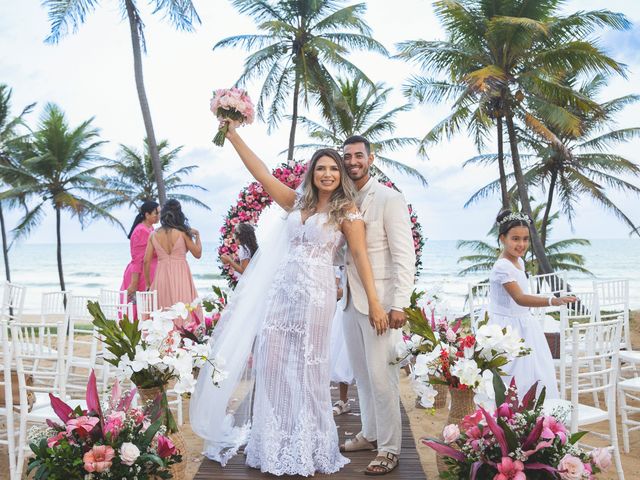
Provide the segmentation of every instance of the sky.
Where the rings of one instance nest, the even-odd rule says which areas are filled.
[[[120,143],[140,149],[145,134],[135,86],[128,24],[122,20],[116,0],[103,0],[77,32],[71,32],[55,45],[43,43],[50,30],[46,10],[35,0],[0,0],[0,81],[13,88],[13,113],[36,101],[36,110],[26,119],[34,128],[46,102],[56,102],[65,112],[72,127],[92,117],[106,143],[101,154],[115,159]],[[211,143],[217,124],[208,107],[213,89],[231,87],[241,74],[247,53],[241,48],[212,50],[214,44],[227,36],[258,32],[252,20],[234,10],[227,0],[194,0],[202,22],[193,33],[176,31],[159,15],[153,15],[146,2],[139,1],[145,25],[148,52],[143,61],[145,82],[157,139],[167,139],[172,146],[184,146],[176,166],[195,165],[200,166],[186,181],[204,186],[208,191],[195,193],[212,211],[186,205],[184,209],[192,225],[200,230],[204,241],[217,241],[224,214],[234,202],[238,193],[251,179],[229,144],[219,149]],[[478,153],[464,133],[429,149],[427,159],[418,158],[413,147],[388,155],[418,169],[430,182],[426,189],[412,178],[386,170],[416,209],[426,237],[433,240],[482,239],[491,226],[500,204],[497,195],[464,209],[465,201],[478,189],[498,175],[489,168],[462,168],[462,162]],[[393,53],[398,42],[410,39],[445,39],[429,0],[370,0],[365,18],[373,31],[373,36]],[[639,92],[640,78],[640,3],[623,0],[575,0],[566,2],[564,12],[604,8],[624,13],[635,25],[625,32],[600,31],[598,40],[612,56],[628,65],[628,79],[614,78],[604,92],[602,100]],[[629,229],[596,204],[586,200],[580,204],[573,230],[563,218],[553,232],[553,238],[627,238]],[[400,88],[409,76],[420,73],[416,66],[376,55],[355,52],[348,57],[373,80],[394,88],[386,110],[405,104]],[[266,125],[258,120],[240,131],[249,144],[268,165],[275,166],[286,159],[279,153],[287,148],[289,125],[286,121],[269,134]],[[421,137],[450,112],[449,103],[421,105],[398,116],[396,135]],[[127,241],[122,230],[98,220],[82,230],[75,218],[63,217],[63,242],[72,243]],[[37,230],[25,241],[31,243],[55,242],[55,221],[52,209]],[[610,196],[640,224],[639,198],[614,192]],[[618,116],[619,128],[637,126],[640,119],[640,105],[631,105]],[[616,148],[616,152],[638,162],[640,139]],[[112,211],[128,230],[136,212],[126,209]],[[260,86],[259,80],[246,87],[256,102]],[[20,212],[8,212],[8,226],[15,225]],[[308,139],[303,128],[298,128],[297,144]],[[312,109],[302,114],[318,120],[318,113]]]

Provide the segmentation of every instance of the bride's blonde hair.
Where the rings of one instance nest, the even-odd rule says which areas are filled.
[[[339,225],[346,216],[347,212],[354,206],[355,201],[356,189],[354,183],[348,176],[339,152],[331,148],[324,148],[315,152],[310,161],[304,180],[302,194],[296,205],[296,207],[302,210],[308,210],[315,211],[318,203],[318,189],[314,184],[313,180],[315,167],[320,158],[326,156],[334,160],[338,167],[340,175],[340,184],[332,193],[329,202],[328,211],[329,223]]]

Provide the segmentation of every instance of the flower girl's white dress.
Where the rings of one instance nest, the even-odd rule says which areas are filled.
[[[504,288],[504,284],[516,281],[524,293],[529,294],[529,283],[524,270],[525,266],[522,259],[518,258],[520,269],[507,259],[501,258],[495,264],[490,274],[490,289],[489,322],[503,327],[511,326],[516,333],[524,339],[525,346],[532,349],[531,354],[523,357],[518,357],[502,368],[509,377],[515,377],[518,389],[523,395],[535,381],[539,381],[539,386],[546,386],[546,398],[559,398],[554,364],[549,347],[540,323],[533,318],[528,307],[519,306]]]

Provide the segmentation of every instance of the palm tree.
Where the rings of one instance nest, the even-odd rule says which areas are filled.
[[[578,246],[590,246],[589,240],[576,238],[557,241],[545,247],[547,256],[554,272],[567,271],[573,271],[585,274],[592,275],[590,271],[584,267],[585,263],[585,256],[566,250]],[[469,264],[457,274],[466,275],[490,271],[501,253],[499,248],[481,240],[467,240],[465,241],[458,241],[456,247],[460,249],[466,249],[473,250],[473,254],[460,257],[457,262]],[[525,260],[527,272],[535,274],[540,273],[539,265],[531,249]],[[540,228],[542,220],[541,215],[545,205],[541,204],[534,208],[534,223]],[[548,230],[550,234],[553,222],[559,218],[560,213],[556,212],[548,218],[549,223]],[[493,238],[497,238],[497,229],[494,225],[488,235]]]
[[[158,198],[157,186],[154,181],[153,168],[149,148],[149,144],[145,138],[143,154],[131,146],[121,145],[118,159],[112,166],[113,175],[106,176],[103,180],[108,193],[100,206],[106,209],[124,205],[137,208],[141,202]],[[183,147],[171,149],[167,140],[161,140],[158,145],[161,162],[161,166],[167,194],[185,203],[194,204],[209,210],[208,206],[193,196],[179,192],[191,189],[206,191],[203,187],[193,184],[184,183],[183,178],[199,167],[195,165],[189,165],[170,172],[172,167]]]
[[[406,146],[418,144],[418,139],[410,137],[399,137],[383,138],[387,135],[392,135],[396,128],[396,119],[397,114],[408,110],[412,107],[409,103],[384,112],[392,88],[386,88],[381,82],[372,86],[368,81],[360,77],[356,77],[353,81],[339,77],[337,81],[343,101],[334,109],[323,111],[323,123],[317,122],[303,116],[299,117],[299,122],[306,127],[310,136],[315,143],[296,145],[296,149],[316,149],[328,146],[339,147],[346,138],[357,134],[365,136],[370,142],[377,159],[384,165],[419,179],[423,185],[427,186],[427,180],[419,171],[401,162],[387,157],[386,152],[393,151]]]
[[[326,108],[331,108],[337,88],[328,67],[334,67],[353,76],[365,76],[361,70],[344,57],[349,48],[366,49],[388,55],[387,49],[370,36],[371,31],[362,17],[366,9],[366,4],[362,3],[340,8],[342,2],[334,0],[282,0],[276,3],[263,0],[233,0],[233,4],[242,13],[246,13],[257,22],[262,33],[254,35],[248,34],[232,36],[219,41],[213,48],[241,46],[252,52],[245,61],[244,70],[237,83],[241,85],[253,78],[263,79],[257,110],[260,118],[268,123],[270,132],[278,125],[283,115],[287,98],[292,94],[291,121],[288,152],[288,161],[293,159],[299,103],[301,96],[305,106],[309,105],[309,99],[312,95]]]
[[[12,149],[15,142],[20,141],[20,136],[17,131],[20,126],[24,126],[24,116],[32,110],[35,104],[31,104],[24,108],[20,114],[14,118],[10,118],[12,90],[6,84],[0,84],[0,165],[12,165],[14,161]],[[4,214],[4,209],[16,207],[21,199],[9,199],[5,200],[0,200],[0,228],[2,239],[2,246],[6,280],[11,281],[9,258],[10,245],[7,236]],[[0,184],[5,184],[2,180],[2,176],[0,171]]]
[[[612,152],[612,147],[640,136],[640,128],[610,129],[615,122],[615,115],[625,107],[640,100],[640,95],[627,95],[600,103],[597,111],[585,112],[563,105],[580,120],[579,128],[574,132],[566,132],[551,126],[550,130],[561,141],[564,148],[560,149],[546,137],[529,130],[518,131],[522,144],[534,153],[526,155],[525,178],[529,186],[541,187],[547,191],[546,206],[540,226],[542,244],[546,244],[548,220],[556,195],[560,202],[562,211],[572,224],[578,202],[587,196],[603,206],[632,228],[632,232],[640,235],[640,231],[626,213],[622,211],[607,194],[607,187],[637,195],[640,188],[619,176],[640,177],[640,167],[631,160]],[[569,88],[576,88],[579,93],[588,98],[596,98],[606,83],[606,76],[596,75],[579,86],[574,76],[564,80]],[[492,193],[497,187],[498,179],[483,187],[470,198],[467,205]],[[492,164],[497,156],[490,154],[471,159],[464,164]]]
[[[596,110],[598,104],[561,84],[558,77],[568,71],[575,75],[615,72],[624,75],[624,67],[599,49],[589,36],[597,27],[606,26],[618,29],[629,28],[630,24],[624,15],[605,10],[580,12],[564,16],[557,15],[561,0],[516,0],[509,2],[497,2],[486,0],[440,0],[435,3],[436,14],[440,17],[448,35],[447,41],[409,41],[401,43],[399,57],[417,62],[424,70],[444,74],[445,78],[414,77],[406,87],[408,93],[415,92],[420,97],[431,101],[455,98],[453,113],[424,136],[424,145],[446,136],[450,136],[466,127],[472,131],[477,143],[482,143],[492,118],[503,119],[507,129],[513,173],[523,211],[529,215],[533,215],[519,153],[515,119],[522,117],[526,126],[545,136],[562,150],[562,144],[547,127],[553,125],[567,131],[577,128],[578,119],[566,109],[548,102],[548,98],[563,98],[566,104],[584,111]],[[535,226],[531,231],[532,246],[544,274],[552,271],[539,234]],[[527,109],[535,102],[538,112],[544,112],[544,117],[538,118]],[[506,173],[501,168],[501,181]]]
[[[83,227],[92,219],[103,218],[123,228],[119,221],[112,216],[104,209],[91,202],[90,197],[104,193],[104,189],[96,174],[103,166],[104,160],[98,153],[99,147],[105,142],[99,139],[99,131],[92,126],[93,117],[74,128],[70,127],[61,109],[53,104],[47,104],[41,117],[39,127],[30,138],[20,143],[18,161],[15,165],[0,165],[0,172],[7,183],[13,187],[0,195],[0,200],[20,198],[27,195],[38,199],[28,210],[13,231],[15,240],[26,236],[39,225],[45,215],[45,208],[49,203],[56,213],[56,235],[58,271],[61,290],[65,290],[62,261],[61,218],[63,210],[77,217]]]
[[[142,51],[146,52],[146,44],[144,34],[144,23],[140,15],[136,0],[119,0],[119,6],[123,16],[127,18],[129,23],[134,63],[134,73],[137,91],[150,151],[159,198],[162,204],[166,199],[165,186],[163,181],[161,163],[149,105],[144,84],[142,65]],[[95,8],[98,2],[94,0],[42,0],[42,4],[48,9],[48,13],[51,24],[51,32],[46,41],[50,43],[57,43],[70,29],[75,32]],[[177,30],[193,31],[193,23],[200,23],[200,19],[191,0],[152,0],[148,2],[154,5],[153,13],[162,13]]]

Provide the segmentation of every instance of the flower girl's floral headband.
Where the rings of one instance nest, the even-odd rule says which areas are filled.
[[[527,223],[527,225],[531,225],[531,220],[528,215],[518,212],[513,212],[508,215],[496,223],[500,226],[513,221],[522,221]]]

